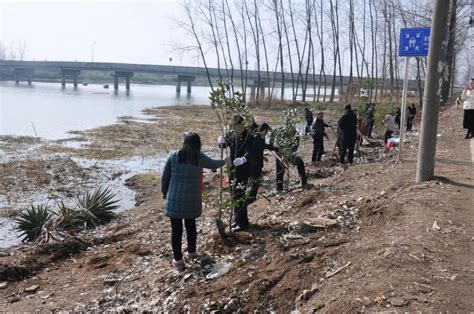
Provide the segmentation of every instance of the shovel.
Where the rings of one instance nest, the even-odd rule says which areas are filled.
[[[221,238],[225,238],[226,237],[225,230],[225,226],[222,220],[222,209],[223,181],[223,167],[221,167],[220,169],[220,173],[219,194],[219,207],[218,214],[215,220],[217,229]],[[223,147],[220,147],[220,158],[223,159]]]

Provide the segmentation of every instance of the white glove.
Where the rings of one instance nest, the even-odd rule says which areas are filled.
[[[248,160],[244,157],[240,157],[242,158],[237,158],[233,161],[233,165],[237,167],[242,165],[246,163],[247,161]]]
[[[224,145],[225,144],[225,140],[224,136],[220,135],[222,136],[219,136],[218,140],[218,144],[220,145]]]

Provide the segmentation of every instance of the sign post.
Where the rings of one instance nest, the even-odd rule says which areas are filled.
[[[428,27],[421,28],[408,28],[400,29],[399,56],[405,56],[405,74],[403,86],[400,126],[400,134],[398,161],[402,160],[402,153],[404,132],[406,121],[407,100],[408,86],[408,78],[409,56],[427,56],[429,48],[430,28]]]

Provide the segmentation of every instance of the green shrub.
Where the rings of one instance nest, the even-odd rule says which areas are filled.
[[[77,201],[78,209],[77,217],[86,228],[92,228],[109,222],[117,216],[113,211],[119,207],[117,204],[119,200],[115,199],[116,195],[108,188],[99,187],[94,193],[88,192],[83,195],[78,197]]]
[[[15,220],[17,224],[16,230],[21,232],[20,237],[24,237],[22,240],[23,242],[28,241],[34,241],[40,234],[43,226],[51,217],[51,212],[47,206],[41,205],[36,206],[32,205],[30,208],[19,214],[19,215]]]

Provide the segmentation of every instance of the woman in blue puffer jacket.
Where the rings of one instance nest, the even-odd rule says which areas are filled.
[[[218,159],[215,160],[210,158],[201,152],[201,141],[198,134],[189,132],[185,136],[182,148],[178,151],[171,152],[166,161],[161,180],[161,189],[163,197],[166,201],[165,214],[171,219],[171,240],[174,258],[171,264],[179,271],[183,271],[185,267],[181,250],[182,244],[183,220],[186,228],[188,247],[186,257],[192,259],[197,257],[196,246],[197,237],[196,224],[196,218],[200,217],[202,212],[201,176],[203,168],[212,169],[216,169],[222,167],[226,161]]]

